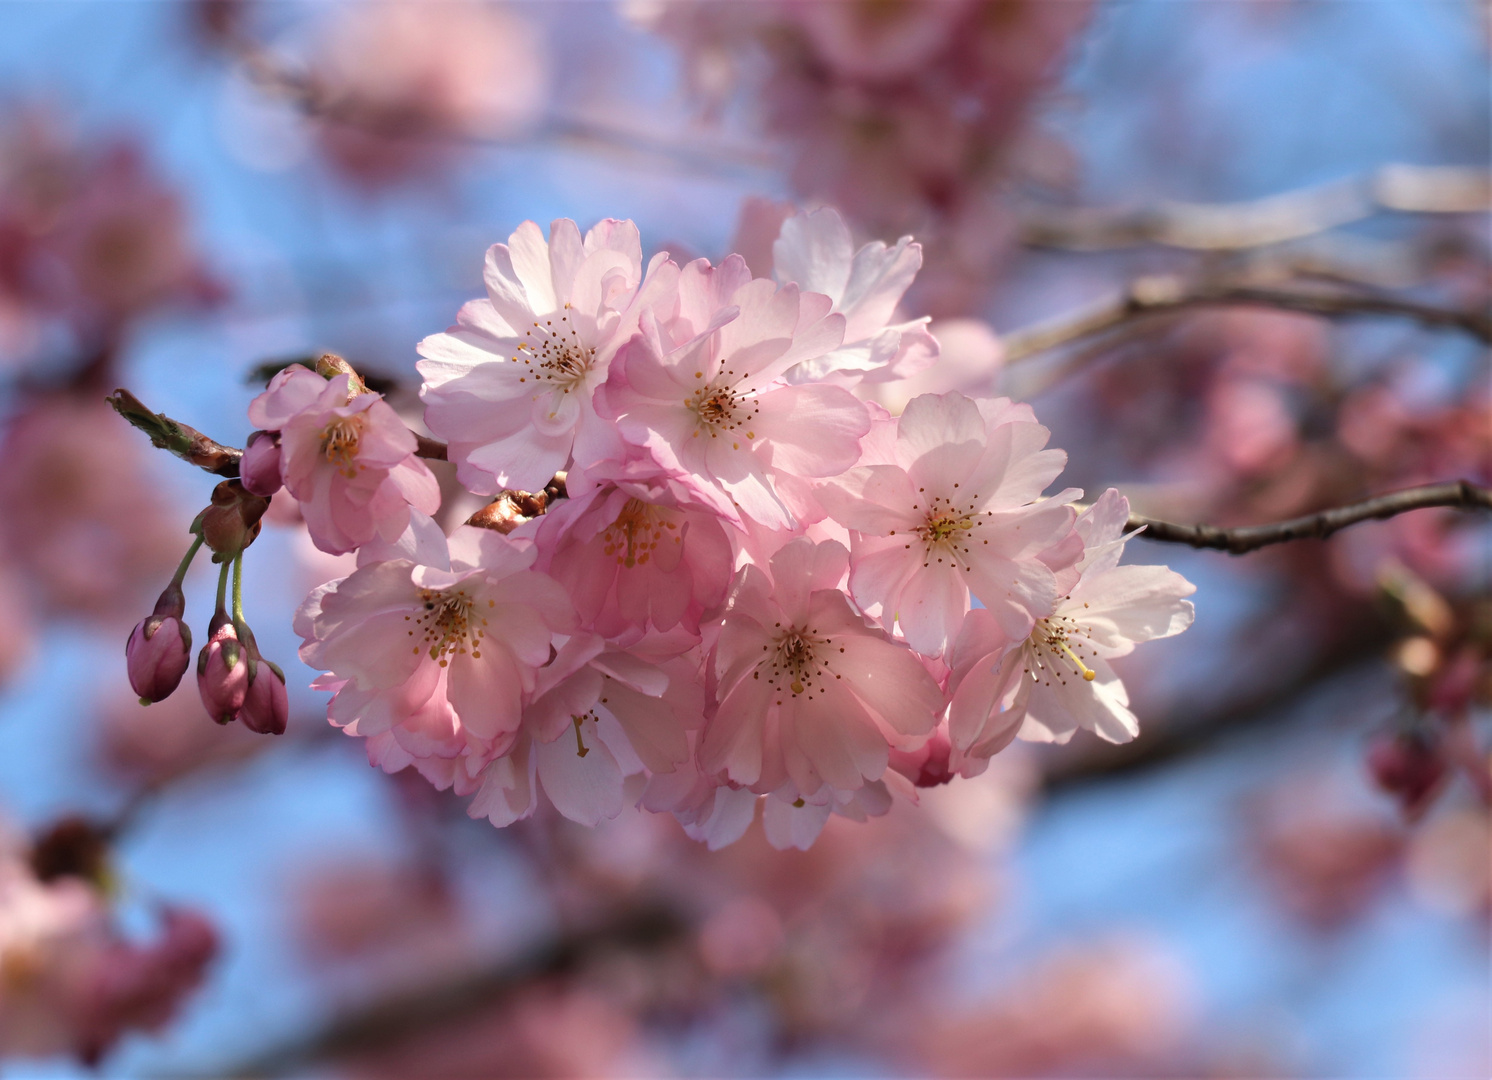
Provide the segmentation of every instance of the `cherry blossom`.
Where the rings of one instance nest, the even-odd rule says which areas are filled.
[[[879,605],[882,626],[898,625],[912,647],[933,657],[945,652],[956,635],[973,593],[1011,637],[1025,636],[1040,613],[1051,610],[1057,596],[1056,572],[1076,560],[1078,540],[1062,543],[1070,534],[1075,513],[1064,504],[1079,493],[1072,489],[1042,503],[1035,501],[1062,469],[1065,453],[1044,449],[1049,431],[1035,422],[1030,409],[1001,398],[977,402],[958,393],[916,397],[896,423],[894,439],[884,426],[867,458],[884,457],[885,461],[853,468],[819,488],[818,497],[833,518],[853,532],[850,591],[864,610]]]
[[[694,501],[686,484],[659,477],[651,462],[637,461],[611,469],[613,479],[598,483],[591,492],[563,501],[543,517],[535,538],[541,552],[539,565],[566,588],[584,624],[603,636],[630,644],[647,631],[665,632],[680,628],[698,641],[701,619],[722,607],[734,569],[734,551],[727,527],[713,510]]]
[[[876,240],[855,250],[849,228],[836,210],[824,208],[786,218],[773,245],[774,275],[781,282],[794,282],[805,290],[827,295],[834,303],[833,311],[846,317],[844,344],[822,356],[801,362],[786,374],[788,382],[801,383],[832,377],[839,381],[880,382],[908,377],[928,368],[939,356],[939,345],[928,330],[928,316],[892,325],[895,309],[923,263],[921,246],[905,235],[893,247]]]
[[[429,515],[439,507],[439,489],[428,467],[415,455],[416,439],[381,395],[363,391],[352,374],[325,378],[300,365],[291,365],[277,374],[266,391],[254,399],[249,408],[250,420],[262,429],[279,433],[281,470],[285,486],[298,501],[314,543],[323,550],[335,554],[351,551],[377,537],[394,541],[409,524],[410,507]]]
[[[601,457],[594,444],[608,445],[609,426],[598,423],[592,399],[596,387],[605,381],[612,357],[636,330],[639,309],[666,291],[678,269],[661,255],[649,267],[645,287],[639,233],[631,221],[604,220],[582,236],[573,220],[553,221],[548,242],[535,222],[523,222],[507,241],[488,250],[484,275],[488,297],[469,302],[459,311],[457,325],[419,343],[426,422],[437,436],[446,440],[461,482],[476,493],[493,494],[504,488],[539,490],[565,466],[577,444],[581,456]]]
[[[353,574],[314,590],[296,614],[295,631],[305,640],[299,654],[307,664],[329,671],[317,684],[335,691],[328,718],[350,734],[371,737],[386,733],[408,755],[453,758],[465,752],[494,756],[505,753],[518,735],[524,696],[535,690],[538,669],[549,661],[552,634],[573,629],[573,612],[563,590],[550,578],[529,569],[537,555],[531,543],[470,527],[458,529],[449,542],[428,518],[416,517],[398,545],[368,546]],[[369,753],[389,748],[387,739]]]
[[[744,516],[778,529],[796,524],[794,491],[804,478],[834,476],[855,462],[869,423],[864,407],[842,388],[821,384],[788,386],[779,378],[795,365],[824,355],[842,343],[845,318],[832,312],[829,297],[751,277],[743,258],[733,255],[714,268],[701,259],[687,265],[679,276],[677,309],[670,317],[645,317],[641,331],[618,355],[606,387],[606,405],[624,439],[647,450],[669,472],[689,480],[699,496],[736,521]]]
[[[700,751],[701,767],[761,793],[775,792],[791,782],[800,798],[816,797],[825,786],[847,792],[880,778],[886,769],[889,747],[915,748],[934,727],[944,704],[941,691],[913,653],[857,614],[839,585],[848,567],[848,553],[838,543],[798,539],[786,545],[770,560],[770,576],[754,564],[743,569],[714,654],[720,704],[707,729]]]
[[[1194,606],[1184,598],[1196,587],[1169,567],[1118,565],[1128,538],[1123,533],[1129,515],[1128,501],[1111,488],[1077,520],[1075,530],[1085,544],[1077,581],[1022,638],[1012,638],[988,611],[969,612],[952,654],[953,675],[949,727],[955,750],[973,771],[1016,736],[1032,741],[1065,742],[1082,726],[1109,742],[1126,742],[1138,734],[1138,721],[1128,707],[1128,694],[1109,661],[1128,655],[1138,643],[1172,636],[1192,625]]]

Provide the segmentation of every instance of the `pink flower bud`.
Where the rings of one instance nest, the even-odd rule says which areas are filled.
[[[1370,746],[1367,759],[1369,771],[1380,788],[1397,798],[1405,814],[1411,818],[1417,817],[1429,804],[1446,774],[1447,764],[1438,739],[1416,730],[1381,736]]]
[[[253,495],[268,498],[280,490],[282,484],[280,447],[275,437],[267,432],[259,431],[252,434],[240,462],[240,478],[246,491]]]
[[[256,665],[257,670],[249,685],[238,717],[248,729],[260,734],[283,734],[286,729],[288,714],[288,699],[283,676],[276,668],[267,661],[260,659]]]
[[[209,641],[199,653],[197,666],[199,693],[210,716],[220,724],[231,723],[243,705],[248,691],[248,672],[245,654],[232,622],[224,620],[213,631]]]
[[[191,633],[188,627],[177,617],[152,615],[136,625],[126,645],[127,667],[131,685],[143,704],[158,702],[169,696],[178,686],[190,662]]]

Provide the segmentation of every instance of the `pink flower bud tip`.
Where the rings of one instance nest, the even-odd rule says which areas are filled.
[[[240,463],[240,478],[245,489],[252,495],[268,498],[280,490],[282,483],[280,447],[274,436],[267,432],[256,432],[251,436]]]
[[[230,723],[242,708],[249,688],[248,670],[245,654],[231,622],[224,622],[214,630],[210,639],[199,654],[197,666],[199,693],[210,716],[220,724]]]
[[[127,665],[130,682],[143,706],[163,700],[177,688],[190,662],[191,633],[188,627],[177,617],[153,615],[141,621],[132,632],[126,646]]]
[[[260,734],[284,734],[288,718],[288,699],[283,675],[274,665],[260,658],[256,666],[257,670],[249,685],[238,717],[248,729]]]

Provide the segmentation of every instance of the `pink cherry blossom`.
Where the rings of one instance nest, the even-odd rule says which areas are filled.
[[[534,692],[538,670],[550,660],[552,634],[573,629],[573,612],[563,590],[550,578],[529,569],[536,553],[531,543],[464,526],[447,541],[428,518],[417,517],[398,545],[369,546],[357,571],[312,592],[296,615],[295,630],[305,640],[299,654],[307,664],[329,671],[316,685],[335,690],[328,718],[349,733],[369,738],[391,732],[391,741],[410,756],[453,758],[466,752],[492,756],[506,752],[518,734],[525,695]],[[369,754],[389,748],[387,739]]]
[[[606,387],[606,405],[624,439],[647,450],[670,473],[690,480],[700,496],[733,520],[745,516],[777,529],[795,524],[792,488],[804,478],[834,476],[855,462],[869,422],[864,407],[842,388],[821,384],[788,386],[779,378],[794,365],[823,356],[843,342],[844,316],[830,313],[830,298],[751,277],[743,259],[732,255],[716,268],[701,260],[688,264],[679,276],[677,309],[667,317],[644,317],[641,331],[618,355]]]
[[[732,540],[718,513],[691,500],[687,485],[660,477],[649,460],[612,468],[610,478],[588,492],[561,502],[541,519],[535,538],[541,552],[539,565],[566,588],[584,625],[606,638],[630,645],[648,631],[668,632],[678,627],[698,641],[701,619],[721,608],[735,567]]]
[[[773,246],[775,276],[779,282],[795,282],[804,290],[825,294],[834,302],[833,311],[846,317],[844,344],[820,357],[803,361],[786,373],[788,382],[799,383],[831,378],[844,382],[880,382],[908,377],[930,367],[939,356],[938,343],[927,330],[928,316],[892,325],[897,305],[913,281],[922,262],[922,247],[906,235],[891,247],[877,240],[855,249],[849,228],[835,209],[825,208],[786,218]]]
[[[1064,452],[1044,449],[1049,434],[1027,407],[1002,399],[977,402],[958,393],[914,398],[896,424],[894,440],[879,436],[866,458],[887,460],[854,468],[819,488],[818,498],[834,519],[853,531],[850,590],[863,610],[879,606],[881,623],[889,629],[895,622],[915,649],[935,658],[947,651],[975,595],[1012,638],[1026,635],[1037,616],[1051,610],[1057,596],[1056,570],[1073,563],[1078,555],[1077,541],[1062,543],[1070,533],[1075,513],[1064,504],[1078,493],[1072,489],[1042,503],[1035,502],[1065,464]]]
[[[409,524],[410,506],[428,515],[440,506],[437,482],[425,463],[415,456],[415,437],[378,393],[358,392],[351,374],[326,379],[297,364],[278,372],[267,390],[250,404],[249,417],[259,428],[279,433],[283,483],[298,501],[314,543],[333,555],[351,551],[377,537],[394,541]]]
[[[609,446],[614,437],[597,419],[591,396],[605,378],[614,353],[636,331],[639,308],[667,292],[678,269],[663,256],[655,258],[644,283],[640,238],[631,221],[603,220],[582,238],[574,220],[553,221],[548,242],[535,222],[523,222],[505,244],[496,244],[488,251],[484,276],[488,297],[467,303],[459,312],[457,325],[420,343],[426,422],[437,436],[446,440],[461,482],[475,492],[492,495],[503,489],[538,490],[567,465],[573,448],[584,458],[601,457],[594,444]]]
[[[989,612],[975,610],[968,615],[952,654],[953,676],[949,728],[956,755],[964,761],[966,774],[983,768],[980,763],[1017,736],[1031,741],[1066,742],[1080,726],[1111,742],[1125,742],[1138,735],[1138,721],[1128,707],[1128,694],[1109,661],[1128,655],[1141,642],[1174,636],[1191,625],[1195,609],[1186,599],[1196,588],[1179,574],[1163,566],[1118,565],[1129,537],[1122,535],[1129,515],[1128,501],[1111,488],[1077,520],[1075,530],[1085,543],[1077,583],[1021,638],[1011,638]]]
[[[542,674],[531,706],[525,710],[521,747],[484,768],[469,812],[501,826],[534,812],[539,789],[564,816],[587,826],[617,816],[625,804],[624,780],[631,775],[671,773],[690,760],[688,732],[702,723],[703,695],[698,686],[697,663],[682,658],[665,669],[609,647],[598,636],[584,635],[570,638]]]
[[[701,768],[761,793],[775,792],[791,783],[799,798],[825,800],[824,787],[849,792],[884,774],[890,746],[913,749],[934,729],[944,704],[942,693],[915,655],[856,613],[839,586],[848,567],[848,553],[838,543],[798,539],[782,547],[770,561],[770,577],[754,564],[743,569],[714,654],[720,703],[705,732],[700,751]]]

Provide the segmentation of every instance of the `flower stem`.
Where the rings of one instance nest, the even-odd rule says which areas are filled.
[[[187,552],[181,561],[171,581],[172,586],[180,587],[191,564],[204,541],[201,535],[197,535]]]
[[[216,615],[224,615],[228,576],[231,566],[225,562],[221,567],[217,591]]]
[[[235,623],[240,625],[244,623],[242,607],[242,551],[232,560],[233,576],[232,617]]]

